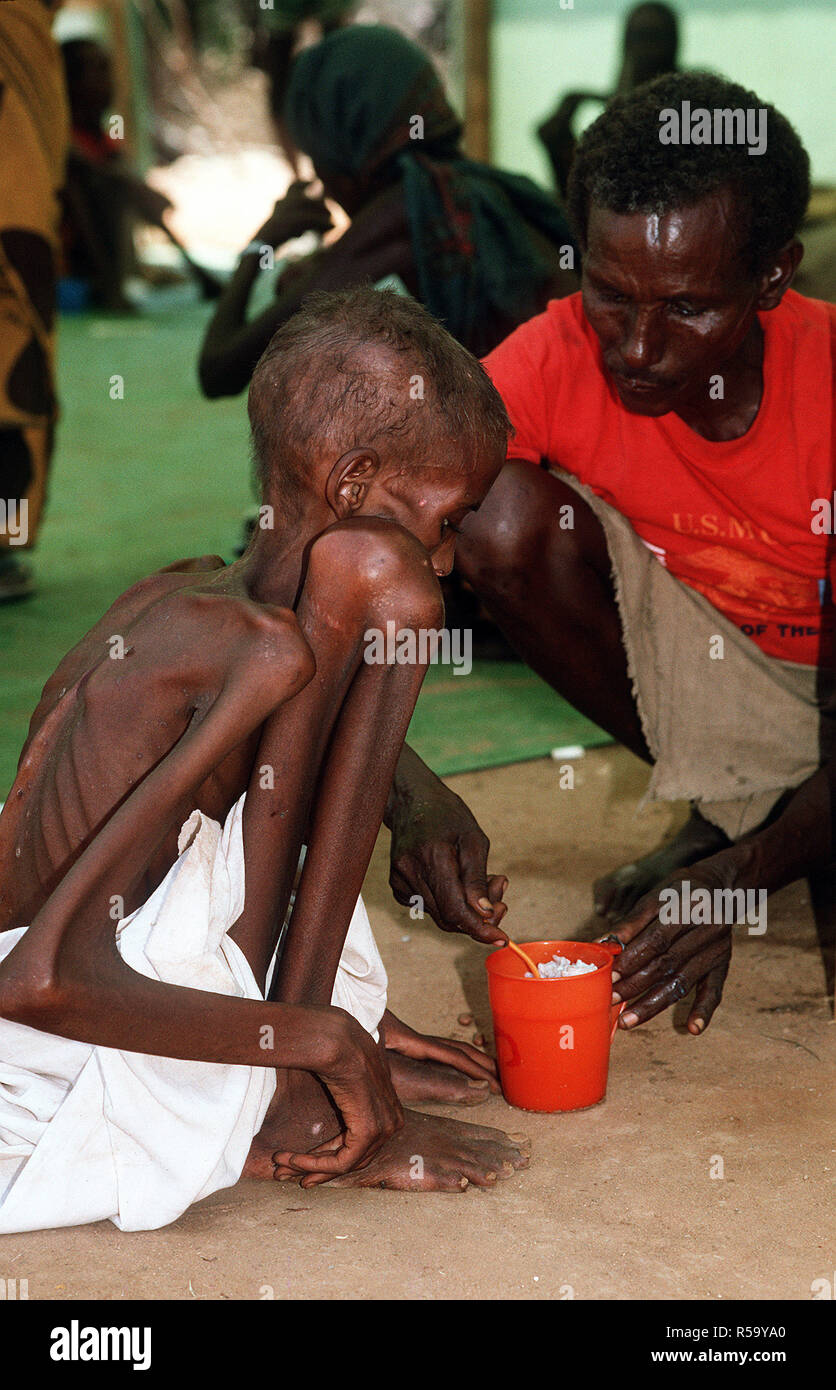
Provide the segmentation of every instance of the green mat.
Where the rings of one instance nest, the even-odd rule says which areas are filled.
[[[471,674],[454,677],[448,667],[430,667],[410,726],[409,741],[429,766],[442,775],[505,764],[545,756],[553,747],[568,745],[596,746],[612,742],[611,738],[572,707],[521,663],[474,662]]]
[[[0,605],[0,798],[9,790],[28,723],[44,682],[62,656],[101,615],[119,593],[142,576],[180,557],[217,552],[229,560],[239,534],[242,514],[251,504],[245,399],[205,402],[196,385],[195,364],[207,308],[171,295],[133,319],[85,316],[63,320],[59,340],[59,391],[63,407],[48,512],[35,555],[39,593],[24,604]],[[411,725],[410,740],[434,770],[444,774],[542,756],[555,744],[603,744],[609,738],[570,707],[521,664],[477,664],[468,676],[454,676],[450,667],[431,667]],[[122,377],[124,399],[113,399],[120,389],[113,378]]]

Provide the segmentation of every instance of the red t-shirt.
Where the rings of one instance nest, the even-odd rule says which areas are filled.
[[[485,359],[485,365],[504,400],[516,432],[509,445],[509,457],[560,466],[629,518],[636,532],[674,576],[700,592],[769,655],[814,666],[829,653],[832,610],[827,578],[833,535],[815,533],[810,523],[825,512],[812,503],[823,498],[836,510],[834,474],[836,354],[836,306],[788,291],[777,309],[759,315],[764,333],[764,392],[756,419],[742,438],[719,442],[706,441],[672,412],[655,419],[631,413],[622,405],[604,369],[598,339],[584,316],[580,293],[549,304],[547,310],[516,330]]]

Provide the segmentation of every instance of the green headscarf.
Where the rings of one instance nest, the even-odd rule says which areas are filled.
[[[477,355],[493,346],[490,324],[507,324],[507,330],[542,310],[554,269],[536,247],[528,229],[534,228],[556,245],[574,244],[560,207],[528,178],[504,172],[465,158],[457,147],[463,128],[427,55],[397,31],[380,26],[355,25],[336,31],[298,56],[292,69],[285,108],[286,124],[298,148],[310,156],[319,174],[370,179],[389,166],[402,180],[422,303]]]

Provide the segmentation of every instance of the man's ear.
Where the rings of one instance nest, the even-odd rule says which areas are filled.
[[[770,267],[764,274],[761,280],[761,290],[757,305],[758,310],[769,310],[775,308],[781,301],[786,291],[790,286],[804,253],[804,249],[798,238],[793,238],[775,256]]]
[[[342,455],[334,465],[326,481],[326,499],[337,517],[341,520],[353,515],[361,508],[367,496],[369,487],[380,470],[380,458],[375,450],[367,446],[361,446]]]

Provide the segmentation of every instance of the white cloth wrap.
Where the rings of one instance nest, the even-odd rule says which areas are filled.
[[[122,1230],[156,1229],[175,1220],[193,1203],[215,1191],[236,1184],[276,1086],[273,1068],[162,1058],[67,1040],[0,1018],[0,1234],[110,1220]],[[178,859],[147,903],[120,923],[116,938],[122,957],[136,972],[176,985],[251,999],[263,998],[245,956],[228,934],[244,906],[243,795],[222,826],[195,810],[180,830]],[[374,1035],[386,1005],[387,979],[362,899],[357,900],[336,979],[331,1003],[349,1012]],[[0,962],[8,955],[27,928],[0,934]]]

